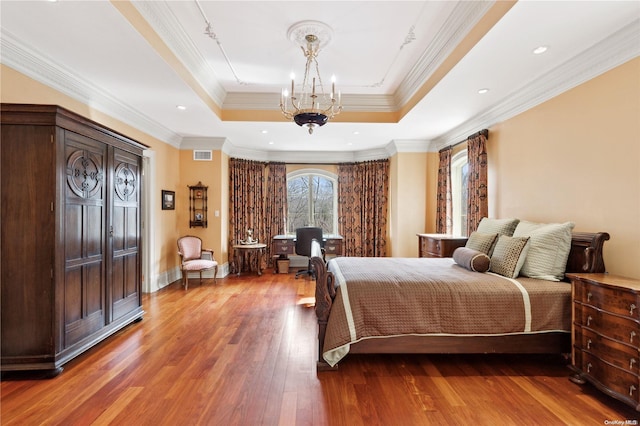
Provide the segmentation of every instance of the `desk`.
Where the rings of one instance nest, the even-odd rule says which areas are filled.
[[[271,253],[272,256],[277,256],[281,258],[288,258],[289,255],[295,255],[295,235],[277,235],[272,238]],[[339,235],[327,235],[323,237],[323,245],[326,255],[330,255],[341,256],[343,253],[343,237]]]
[[[258,253],[257,273],[259,276],[262,275],[261,267],[262,263],[262,258],[266,248],[266,244],[260,243],[254,244],[242,244],[232,245],[235,252],[235,259],[238,270],[237,275],[239,277],[242,270],[244,253],[254,251]]]

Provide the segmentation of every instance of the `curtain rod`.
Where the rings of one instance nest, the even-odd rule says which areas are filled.
[[[467,137],[467,139],[461,141],[441,149],[439,152],[440,153],[444,151],[455,147],[461,144],[468,142],[469,139],[472,138],[482,135],[483,135],[488,138],[488,129],[483,129]]]

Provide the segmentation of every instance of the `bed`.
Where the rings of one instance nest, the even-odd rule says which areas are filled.
[[[571,285],[567,282],[518,276],[514,279],[491,272],[481,273],[461,267],[453,258],[363,258],[349,257],[335,258],[326,263],[321,256],[313,256],[311,260],[316,276],[316,313],[318,321],[318,371],[337,369],[338,364],[347,354],[404,353],[570,353],[571,337]],[[610,235],[603,233],[569,232],[564,272],[604,272],[603,245]]]

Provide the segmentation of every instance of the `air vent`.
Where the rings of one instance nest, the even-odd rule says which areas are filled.
[[[193,160],[198,161],[212,161],[212,151],[210,150],[194,150],[193,153]]]

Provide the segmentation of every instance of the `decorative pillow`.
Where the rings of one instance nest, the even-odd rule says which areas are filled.
[[[502,235],[512,236],[515,229],[519,222],[519,219],[515,218],[507,219],[496,219],[486,217],[482,218],[476,230],[478,232],[488,234],[492,234],[496,233]]]
[[[459,265],[471,271],[480,272],[487,272],[489,269],[491,260],[487,254],[480,251],[465,247],[458,247],[453,253],[453,260]]]
[[[526,236],[530,237],[529,244],[529,251],[520,272],[523,276],[553,281],[560,281],[563,279],[567,261],[571,247],[572,233],[575,224],[571,222],[562,223],[542,224],[524,221],[521,221],[514,232],[514,236],[522,237]]]
[[[466,242],[465,247],[473,249],[484,253],[490,256],[492,252],[495,243],[497,239],[498,235],[497,233],[487,234],[481,233],[476,231],[471,234]]]
[[[517,278],[524,262],[528,248],[529,237],[511,237],[504,235],[500,235],[493,252],[491,259],[490,271],[509,278]]]

